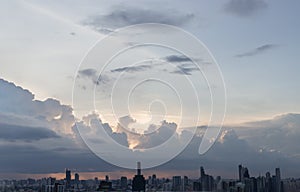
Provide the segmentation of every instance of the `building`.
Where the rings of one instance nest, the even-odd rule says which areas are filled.
[[[172,190],[175,191],[181,191],[182,189],[181,176],[173,176],[172,183]]]
[[[276,184],[275,183],[276,187],[276,191],[274,192],[281,192],[281,179],[280,168],[276,168],[275,171],[275,177],[276,177],[275,182]]]
[[[120,186],[122,190],[126,190],[128,188],[128,184],[126,183],[128,183],[127,178],[128,177],[122,176],[120,180]]]
[[[65,178],[66,182],[66,188],[70,188],[71,184],[71,170],[67,169],[66,170],[65,174],[66,174]]]
[[[79,179],[79,174],[77,173],[75,173],[75,184],[79,184],[80,178]]]
[[[54,188],[54,192],[64,192],[64,186],[62,184],[56,183],[55,182]]]
[[[132,183],[132,191],[135,192],[145,192],[146,182],[144,177],[141,173],[141,163],[139,162],[137,162],[137,173],[134,177]]]
[[[244,182],[246,178],[249,179],[250,177],[249,172],[247,167],[244,167],[240,164],[238,167],[239,176],[239,180],[240,182]]]
[[[112,187],[112,182],[107,181],[105,180],[106,181],[101,181],[99,187],[99,191],[112,191],[113,190]]]

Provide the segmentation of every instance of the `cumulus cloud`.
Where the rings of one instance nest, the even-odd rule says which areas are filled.
[[[298,146],[300,135],[300,114],[288,113],[290,114],[285,114],[277,116],[272,119],[262,121],[250,122],[244,124],[237,129],[237,133],[242,137],[252,146],[257,149],[265,150],[270,151],[278,151],[286,155],[291,157],[300,158],[299,153],[300,155],[300,150]]]
[[[217,175],[221,174],[223,176],[231,178],[235,178],[238,163],[239,164],[243,164],[250,168],[250,174],[257,176],[259,173],[263,173],[267,171],[272,170],[279,166],[284,169],[286,174],[290,176],[299,174],[299,172],[295,170],[295,167],[299,167],[298,162],[299,160],[287,157],[283,154],[277,151],[264,151],[254,148],[244,139],[237,134],[236,130],[232,129],[224,129],[221,133],[219,138],[208,152],[202,155],[198,155],[198,149],[202,139],[202,135],[196,135],[184,151],[171,161],[161,167],[161,169],[168,170],[176,169],[177,170],[197,170],[200,166],[204,166],[205,168],[209,169],[212,174]]]
[[[263,0],[229,0],[224,6],[224,10],[227,12],[238,16],[245,17],[253,15],[262,10],[266,8],[268,4]]]
[[[31,92],[4,80],[0,80],[0,153],[5,155],[0,160],[0,172],[46,173],[63,171],[64,167],[75,168],[81,171],[113,171],[117,169],[94,155],[81,140],[83,145],[78,145],[80,137],[77,126],[73,126],[74,120],[72,113],[72,108],[61,104],[58,100],[50,99],[43,101],[34,100],[34,96]],[[202,156],[198,155],[198,149],[206,128],[201,127],[190,143],[179,156],[158,168],[164,170],[196,170],[202,165],[217,173],[222,172],[232,173],[241,162],[250,168],[251,174],[269,170],[279,166],[290,176],[299,175],[299,158],[300,114],[284,114],[269,120],[245,123],[239,126],[224,129],[219,138],[210,150]],[[173,142],[170,147],[175,147],[180,143],[186,140],[192,133],[186,129],[178,133],[176,124],[164,121],[159,125],[152,125],[146,130],[144,135],[132,134],[118,128],[127,128],[136,121],[129,116],[120,118],[118,127],[112,127],[106,123],[102,122],[98,114],[94,113],[86,116],[78,123],[81,133],[88,135],[91,143],[99,143],[95,146],[104,146],[109,148],[102,136],[103,131],[121,145],[142,149],[158,146],[175,134],[177,142]],[[74,135],[75,139],[64,131],[64,126],[69,127]]]
[[[118,143],[123,146],[128,147],[129,146],[127,137],[126,133],[122,132],[117,132],[113,131],[112,127],[107,123],[103,123],[98,114],[95,113],[85,116],[81,122],[77,122],[73,127],[74,133],[75,131],[78,135],[83,133],[84,137],[84,142],[100,143],[104,143],[107,142],[102,135],[104,133],[100,130],[103,130],[113,139]]]
[[[160,126],[150,125],[148,129],[144,132],[147,133],[143,135],[138,138],[139,142],[135,147],[137,149],[145,149],[155,147],[160,145],[167,141],[173,134],[176,134],[177,124],[175,123],[170,123],[166,121],[162,121]]]
[[[98,31],[102,33],[111,31],[113,29],[130,25],[145,23],[160,23],[173,25],[180,26],[186,24],[194,18],[194,15],[191,13],[182,13],[177,11],[171,10],[163,11],[157,10],[138,7],[117,6],[113,8],[110,12],[102,15],[92,16],[85,20],[83,24],[90,26]]]
[[[72,113],[73,111],[70,106],[63,105],[57,100],[51,98],[44,101],[35,100],[34,96],[31,92],[2,79],[0,79],[0,153],[4,154],[0,160],[0,172],[27,173],[50,173],[63,171],[65,167],[76,168],[77,170],[88,171],[94,169],[98,171],[112,171],[114,167],[95,156],[79,139],[80,136],[74,130],[74,126],[75,119]],[[88,129],[97,131],[97,122],[94,120],[99,116],[88,116],[83,119],[86,123]],[[106,130],[114,138],[120,142],[124,141],[126,146],[126,135],[122,134],[114,134],[108,124],[102,124]]]
[[[34,100],[34,96],[31,92],[6,81],[0,78],[0,123],[8,125],[20,125],[28,128],[33,127],[46,127],[58,133],[67,134],[71,133],[71,127],[74,122],[74,117],[72,113],[72,108],[66,105],[62,105],[59,101],[49,98],[44,101]]]
[[[236,57],[240,58],[244,57],[248,57],[253,56],[264,53],[267,51],[271,50],[278,47],[278,45],[274,44],[266,44],[261,46],[260,46],[254,49],[244,53],[238,54],[234,57]]]

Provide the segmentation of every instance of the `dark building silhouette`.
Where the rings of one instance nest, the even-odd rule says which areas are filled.
[[[79,184],[79,179],[80,181],[79,177],[79,174],[77,173],[75,173],[75,184]]]
[[[202,167],[200,167],[200,177],[198,182],[194,182],[193,185],[193,190],[196,191],[211,191],[215,189],[216,187],[214,179],[212,176],[206,174],[204,168]]]
[[[101,181],[99,187],[98,191],[112,191],[113,190],[112,187],[112,182],[107,181],[105,180],[106,181]]]
[[[276,168],[275,170],[275,174],[276,180],[275,178],[276,186],[276,191],[274,192],[281,192],[281,179],[280,168]]]
[[[54,192],[64,192],[64,186],[62,184],[56,183],[55,182],[54,188]]]
[[[65,180],[66,178],[66,188],[69,188],[71,185],[71,170],[67,169],[66,170],[65,174],[66,172]]]
[[[181,176],[173,176],[172,183],[172,190],[175,191],[181,191],[182,190],[181,187],[182,185],[181,180]]]
[[[186,191],[188,189],[189,185],[189,180],[187,176],[185,176],[184,175],[183,180],[182,189],[183,187],[182,191]]]
[[[284,188],[283,187],[283,183],[281,180],[280,171],[279,167],[275,169],[275,175],[271,176],[270,172],[267,172],[265,176],[260,176],[256,178],[255,177],[251,177],[247,168],[240,165],[238,166],[239,172],[239,177],[237,191],[250,192],[283,192]]]
[[[244,166],[240,165],[238,167],[239,171],[238,169],[239,175],[239,180],[240,182],[244,182],[246,178],[249,179],[250,177],[250,175],[247,167],[242,167]]]
[[[120,182],[120,186],[122,190],[126,190],[128,186],[127,182],[128,184],[127,177],[123,176],[122,178],[121,176]]]
[[[134,177],[132,183],[132,191],[135,192],[145,192],[145,188],[146,182],[144,177],[141,173],[141,163],[139,162],[137,162],[137,173]]]
[[[214,178],[211,176],[206,174],[203,167],[200,168],[201,172],[200,170],[201,175],[200,179],[201,185],[201,190],[204,191],[209,191],[213,190],[214,186]]]

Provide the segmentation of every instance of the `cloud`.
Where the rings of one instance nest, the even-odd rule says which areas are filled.
[[[199,68],[195,67],[188,67],[184,65],[180,65],[182,66],[176,66],[180,69],[172,71],[171,73],[185,75],[192,75],[192,72],[197,71],[199,71]]]
[[[80,76],[87,77],[92,77],[96,76],[97,71],[94,69],[88,68],[90,69],[84,69],[79,71],[78,73]]]
[[[152,62],[147,62],[147,64],[136,65],[134,66],[129,66],[121,67],[110,70],[111,73],[119,73],[124,72],[131,73],[142,72],[157,69],[162,72],[167,72],[173,74],[177,74],[190,75],[195,71],[199,71],[199,69],[193,64],[191,59],[183,55],[171,55],[158,59],[158,62],[150,61]],[[80,76],[89,78],[96,79],[96,71],[92,69],[87,69],[79,72]],[[167,64],[166,62],[172,63],[176,64],[177,70],[170,71],[161,67]],[[209,64],[201,61],[201,60],[202,59],[198,59],[201,63],[205,64]]]
[[[55,149],[42,149],[39,147],[25,144],[19,145],[6,144],[4,145],[0,145],[0,153],[4,155],[0,159],[0,171],[3,173],[23,173],[32,174],[41,173],[45,174],[50,173],[56,173],[63,172],[66,167],[71,169],[75,169],[80,172],[83,171],[113,171],[118,169],[114,166],[113,166],[101,159],[100,159],[87,149],[73,148],[68,148],[67,150]]]
[[[261,121],[249,122],[244,124],[237,129],[237,133],[247,141],[252,147],[263,150],[268,150],[268,151],[272,150],[279,151],[284,154],[288,156],[292,157],[296,155],[300,158],[299,153],[300,155],[300,148],[298,147],[299,143],[300,133],[300,114],[290,113],[277,116],[272,119]]]
[[[73,114],[73,109],[69,106],[63,105],[57,100],[50,98],[44,101],[36,100],[31,92],[0,78],[0,153],[4,154],[0,160],[0,172],[25,173],[50,173],[63,171],[65,167],[76,168],[80,170],[90,171],[92,169],[103,171],[114,170],[115,168],[97,157],[83,144],[74,130],[73,126],[75,121]],[[126,135],[122,134],[117,134],[113,132],[108,124],[102,123],[102,125],[112,136],[116,140],[127,143]],[[88,116],[83,120],[90,123],[85,126],[96,132],[97,125],[94,119],[99,116]],[[90,75],[91,73],[86,72],[85,75]]]
[[[136,72],[145,71],[152,68],[152,66],[150,65],[146,65],[146,64],[144,65],[132,66],[117,68],[110,71],[113,72],[127,72],[132,73]]]
[[[145,134],[138,138],[139,142],[135,147],[137,149],[146,149],[158,146],[162,144],[168,140],[173,134],[176,134],[177,124],[175,123],[170,123],[164,120],[160,123],[162,124],[158,126],[152,125],[151,124],[146,132],[145,130]]]
[[[248,57],[253,56],[264,53],[269,50],[271,50],[278,47],[278,45],[274,44],[266,44],[261,46],[260,46],[256,48],[255,49],[244,53],[238,54],[234,57],[236,57],[240,58],[244,57]]]
[[[193,61],[189,58],[183,55],[171,55],[169,56],[168,56],[164,58],[167,62],[172,62],[170,63],[177,62],[191,62]]]
[[[83,117],[82,121],[81,122],[77,122],[73,127],[74,132],[77,133],[77,138],[80,138],[79,132],[80,133],[84,135],[84,141],[89,143],[90,142],[94,143],[96,142],[101,143],[105,143],[106,141],[103,137],[103,132],[101,131],[102,129],[113,139],[118,143],[123,146],[128,147],[129,146],[127,137],[126,133],[122,132],[115,132],[108,123],[103,123],[98,114],[94,113]]]
[[[224,6],[224,10],[227,12],[238,16],[245,17],[253,15],[262,10],[266,8],[267,8],[268,4],[263,0],[229,0]]]
[[[0,139],[12,141],[19,140],[23,140],[28,141],[44,139],[51,138],[58,138],[59,136],[53,131],[46,128],[38,127],[31,127],[18,125],[6,124],[0,123]]]
[[[7,125],[11,125],[16,128],[15,126],[19,125],[25,128],[32,127],[46,127],[53,131],[57,133],[66,134],[71,134],[71,127],[74,122],[74,117],[72,113],[72,108],[66,105],[62,105],[59,101],[51,98],[49,98],[44,101],[35,100],[33,94],[29,91],[17,86],[14,84],[4,80],[0,78],[0,123]]]
[[[168,62],[176,64],[177,69],[169,72],[172,74],[188,75],[192,75],[192,72],[200,71],[196,64],[193,63],[194,60],[200,64],[212,64],[208,62],[204,62],[202,59],[198,58],[194,58],[192,59],[183,55],[170,55],[163,58],[165,60]]]
[[[122,27],[130,25],[145,23],[157,23],[168,24],[177,26],[181,26],[186,24],[194,18],[194,15],[190,13],[187,14],[172,10],[165,10],[163,11],[138,7],[117,6],[112,9],[109,13],[103,15],[99,15],[90,17],[83,22],[84,25],[87,25],[103,33],[103,29],[106,32],[116,28]]]
[[[65,167],[74,168],[80,171],[113,171],[118,169],[95,156],[80,139],[78,132],[78,127],[73,126],[75,120],[72,114],[72,108],[61,104],[58,100],[48,99],[44,101],[34,100],[34,96],[31,92],[4,80],[0,80],[0,153],[5,154],[0,160],[0,172],[42,173],[61,172]],[[300,154],[299,144],[300,130],[300,114],[291,113],[277,116],[272,119],[247,123],[237,126],[224,128],[215,144],[208,152],[200,156],[197,152],[206,128],[200,128],[188,146],[176,158],[157,168],[165,171],[174,170],[196,170],[202,165],[216,173],[235,173],[237,164],[242,163],[249,167],[252,174],[267,171],[279,166],[285,170],[285,175],[292,176],[299,175],[300,168],[299,164]],[[110,151],[109,144],[101,137],[102,129],[112,138],[121,145],[145,149],[160,145],[174,134],[176,141],[169,146],[175,148],[193,133],[184,128],[181,133],[177,133],[177,124],[164,121],[159,125],[150,125],[144,136],[132,136],[118,127],[115,128],[101,121],[98,114],[91,114],[86,116],[78,123],[89,138],[91,143],[97,142],[97,146],[106,146]],[[119,119],[120,125],[127,127],[136,121],[129,116]],[[71,130],[71,134],[63,130],[67,127]],[[87,70],[84,74],[91,75]]]
[[[89,68],[87,69],[79,70],[78,73],[78,78],[81,78],[91,80],[92,83],[98,85],[101,83],[105,83],[104,84],[109,82],[110,80],[110,78],[108,76],[103,74],[99,75],[98,75],[96,70],[94,69]]]

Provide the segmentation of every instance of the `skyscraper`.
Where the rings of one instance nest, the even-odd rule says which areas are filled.
[[[242,170],[243,168],[241,164],[238,166],[239,179],[240,183],[242,180]]]
[[[66,178],[66,187],[69,188],[71,184],[71,171],[72,170],[66,169],[66,175],[65,180]]]
[[[77,173],[75,173],[75,183],[78,184],[79,184],[79,174]]]
[[[122,190],[126,190],[127,188],[127,177],[123,176],[122,176],[120,180],[120,185]]]
[[[239,165],[238,168],[239,176],[239,180],[240,182],[244,182],[246,177],[247,178],[249,179],[250,178],[250,174],[249,173],[248,168],[241,165]]]
[[[275,175],[276,181],[275,179],[276,185],[276,191],[274,192],[281,192],[281,181],[280,168],[276,168],[275,171]]]
[[[132,184],[132,191],[135,192],[145,192],[145,188],[146,182],[144,177],[141,173],[141,163],[139,162],[137,162],[137,173],[133,179]]]
[[[181,191],[182,189],[181,184],[182,186],[181,177],[182,176],[173,176],[172,183],[172,190],[175,191]]]

